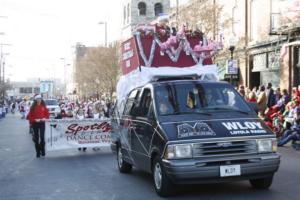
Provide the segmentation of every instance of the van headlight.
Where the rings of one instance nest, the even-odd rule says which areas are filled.
[[[192,145],[190,144],[182,144],[178,145],[168,145],[167,150],[166,148],[165,156],[163,156],[167,159],[179,159],[188,158],[192,158]]]
[[[257,145],[258,153],[264,153],[277,152],[277,143],[276,139],[258,139],[257,141],[256,139]]]

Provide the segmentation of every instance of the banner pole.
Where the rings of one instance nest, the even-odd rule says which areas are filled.
[[[50,143],[52,147],[52,125],[50,123],[50,139],[51,137]]]

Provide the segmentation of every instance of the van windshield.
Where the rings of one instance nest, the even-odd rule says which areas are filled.
[[[247,104],[232,86],[224,84],[216,83],[179,83],[173,84],[166,84],[158,86],[154,89],[155,95],[155,100],[157,111],[159,115],[191,114],[204,113],[212,113],[218,111],[225,112],[229,112],[233,111],[247,114],[251,111]]]

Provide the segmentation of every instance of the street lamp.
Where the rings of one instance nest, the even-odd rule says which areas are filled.
[[[65,95],[67,92],[67,85],[66,74],[66,70],[67,66],[69,66],[71,65],[66,63],[66,58],[62,57],[63,58],[59,58],[63,61],[64,69],[64,78],[63,82],[65,90]]]
[[[107,22],[105,21],[101,21],[97,24],[102,25],[106,26],[105,27],[105,47],[107,47]]]
[[[229,49],[231,53],[231,60],[233,60],[233,53],[235,49],[236,43],[237,43],[235,37],[232,36],[229,40]]]

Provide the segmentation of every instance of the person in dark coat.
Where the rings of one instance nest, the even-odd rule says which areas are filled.
[[[267,107],[269,108],[276,104],[276,97],[274,93],[274,90],[272,89],[272,85],[273,84],[269,83],[267,85],[267,93],[266,91],[267,97]]]

